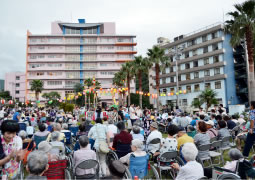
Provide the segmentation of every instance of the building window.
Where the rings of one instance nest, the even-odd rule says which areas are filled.
[[[47,85],[51,86],[58,85],[62,85],[62,81],[47,81]]]
[[[181,75],[178,76],[178,81],[181,81]]]
[[[214,56],[213,59],[214,63],[218,63],[219,61],[219,56]]]
[[[218,44],[213,44],[212,46],[212,50],[215,51],[219,49],[218,46]]]
[[[200,86],[201,85],[197,84],[195,85],[194,86],[194,91],[196,92],[200,91]]]
[[[204,65],[210,64],[209,63],[209,58],[205,58],[204,61]]]
[[[171,77],[170,80],[171,83],[175,82],[174,81],[174,77]]]
[[[162,84],[166,84],[166,78],[162,78]]]
[[[190,63],[186,63],[185,65],[185,69],[190,69]]]
[[[210,70],[205,70],[204,72],[204,76],[210,76]]]
[[[194,61],[193,63],[193,67],[198,67],[198,61]]]
[[[190,80],[190,73],[189,73],[187,74],[186,75],[186,80]]]
[[[203,48],[203,53],[207,53],[208,51],[208,46],[207,46]]]
[[[212,39],[214,39],[218,37],[217,32],[213,32],[215,33],[212,33]]]
[[[172,61],[173,63],[173,57],[171,56],[169,58],[171,63]]]
[[[220,74],[220,68],[215,68],[214,71],[214,75],[216,75]]]
[[[223,104],[222,98],[215,99],[218,101],[218,104]]]
[[[211,83],[205,83],[205,89],[211,89]]]
[[[192,53],[193,56],[196,56],[197,54],[197,50],[193,50]]]
[[[199,78],[199,72],[194,72],[194,79]]]
[[[20,76],[16,76],[16,80],[20,80]]]
[[[191,92],[191,86],[186,86],[186,92],[189,93]]]
[[[162,69],[162,74],[166,74],[166,69],[164,69],[163,71]]]
[[[19,94],[20,92],[21,91],[17,90],[16,89],[15,94]]]
[[[189,52],[185,52],[185,58],[189,58]]]
[[[20,87],[20,83],[16,83],[16,87]]]
[[[202,36],[202,42],[206,42],[207,40],[207,35],[203,35],[205,36]]]
[[[215,81],[215,89],[221,89],[221,81],[217,81],[216,83]]]
[[[187,106],[188,104],[187,103],[187,99],[182,99],[182,106]]]
[[[174,72],[173,66],[170,67],[170,72]]]

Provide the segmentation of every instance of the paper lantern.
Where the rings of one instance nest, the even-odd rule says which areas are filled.
[[[179,95],[178,91],[176,94],[177,95]]]
[[[172,94],[168,93],[168,97],[169,96]]]
[[[182,91],[182,90],[180,90],[179,92],[181,95]]]
[[[60,99],[59,102],[62,102],[62,99]]]
[[[186,90],[183,90],[183,93],[186,94]]]
[[[36,102],[36,103],[40,103],[40,100],[39,100],[37,101]]]
[[[3,98],[1,101],[1,104],[5,104],[5,100]]]
[[[9,100],[9,104],[13,104],[13,101],[11,100]]]
[[[149,96],[150,96],[150,93],[146,94]]]
[[[53,102],[51,99],[48,103],[48,104],[52,104]]]

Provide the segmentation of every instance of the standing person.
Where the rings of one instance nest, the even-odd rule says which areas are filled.
[[[135,113],[134,103],[133,105],[132,103],[129,109],[129,112],[132,125],[133,125],[136,120],[136,114],[135,116],[136,111]]]
[[[15,112],[13,116],[13,120],[17,122],[19,122],[21,117],[21,110],[19,110]]]
[[[255,139],[254,127],[255,113],[255,101],[251,101],[250,105],[249,118],[250,123],[250,127],[248,131],[246,142],[244,147],[243,154],[246,157],[250,156],[249,155],[250,150],[252,147],[254,143]]]
[[[120,121],[124,121],[124,117],[123,108],[121,105],[118,112],[118,120]]]
[[[91,128],[88,134],[88,137],[93,139],[94,140],[95,140],[94,148],[96,149],[97,158],[99,159],[100,166],[101,168],[102,176],[106,176],[107,174],[106,156],[106,153],[101,152],[99,146],[101,141],[107,142],[108,137],[107,136],[107,128],[103,123],[101,118],[97,118],[96,120],[96,124]],[[109,142],[108,143],[109,145]]]
[[[143,120],[144,124],[143,126],[144,130],[146,136],[148,136],[150,132],[150,125],[152,122],[152,121],[149,114],[148,110],[144,110],[144,116]]]
[[[136,111],[137,117],[140,119],[142,117],[143,113],[140,107],[141,106],[137,106]]]

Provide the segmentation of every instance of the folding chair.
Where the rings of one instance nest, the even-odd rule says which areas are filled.
[[[219,163],[215,164],[213,162],[213,160],[212,161],[212,165],[220,165],[221,164],[221,160],[224,165],[224,160],[222,152],[220,148],[221,148],[221,143],[223,142],[219,141],[215,141],[211,144],[211,148],[212,147],[216,149],[213,151],[209,151],[209,154],[212,159],[215,158],[218,157],[219,157],[218,162]]]
[[[210,143],[214,143],[212,142],[217,141],[217,136],[214,137],[210,139]]]
[[[231,133],[231,139],[230,146],[232,147],[236,147],[235,139],[237,134],[240,132],[240,126],[236,126],[231,130],[230,135]]]
[[[203,167],[205,167],[204,165],[204,161],[208,161],[210,163],[208,167],[211,167],[212,166],[212,162],[209,152],[211,145],[212,144],[204,144],[206,145],[202,145],[198,146],[199,154],[204,153],[206,153],[205,155],[202,154],[202,157],[198,157],[198,159],[201,163]],[[206,156],[207,152],[208,152],[208,156]]]
[[[158,149],[157,150],[161,149],[160,148],[161,140],[160,138],[154,138],[156,139],[152,139],[146,146],[146,151],[150,153],[148,149],[149,145],[158,145]]]
[[[36,149],[38,149],[38,146],[40,142],[45,141],[46,141],[46,140],[48,136],[38,136],[34,135],[34,140],[36,144]]]
[[[74,134],[72,135],[76,137],[76,135],[79,129],[78,130],[78,126],[70,126],[68,129]]]
[[[226,136],[228,137],[223,137],[222,140],[221,148],[220,149],[222,150],[222,154],[225,150],[227,150],[231,149],[230,144],[230,139],[233,137],[230,136]]]
[[[71,132],[63,132],[65,135],[66,140],[65,144],[68,145],[72,145],[72,137]]]
[[[91,159],[87,160],[85,160],[78,164],[74,169],[74,179],[99,179],[99,172],[100,166],[98,162],[98,161]],[[77,169],[87,170],[92,169],[94,170],[94,173],[88,174],[77,175],[77,173],[76,175]]]

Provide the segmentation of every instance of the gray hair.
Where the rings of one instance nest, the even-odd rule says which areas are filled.
[[[114,124],[114,122],[111,118],[109,121],[108,119],[108,124]]]
[[[136,120],[134,123],[135,126],[137,126],[141,127],[142,125],[140,120]]]
[[[79,137],[79,143],[81,147],[85,148],[89,143],[89,138],[85,135],[83,135]]]
[[[194,143],[185,143],[181,151],[185,160],[188,161],[193,161],[195,160],[198,153],[198,149],[196,147]]]
[[[45,171],[47,167],[48,163],[48,158],[47,154],[44,153],[40,151],[34,151],[30,153],[29,154],[27,160],[27,166],[30,173],[34,175],[39,175],[43,173],[43,171]]]
[[[140,127],[136,126],[134,126],[133,129],[134,134],[139,134],[140,132]]]
[[[229,150],[231,151],[228,152],[228,154],[230,158],[230,159],[234,160],[238,160],[242,158],[243,158],[243,156],[241,152],[239,152],[241,151],[236,148],[233,148]]]
[[[131,146],[135,146],[138,150],[143,150],[143,142],[142,141],[138,139],[134,139],[135,140],[132,140],[131,144],[133,145]]]
[[[62,129],[68,130],[68,124],[67,123],[63,123],[62,125]]]
[[[19,135],[23,141],[27,136],[27,132],[23,130],[22,129],[19,133]]]
[[[54,123],[53,125],[54,131],[61,131],[61,124],[59,123]]]
[[[51,133],[51,140],[54,141],[58,141],[59,136],[59,132],[54,131],[54,132]]]
[[[48,153],[52,148],[52,146],[48,143],[50,142],[44,141],[43,141],[39,143],[38,146],[38,150],[44,153]]]

